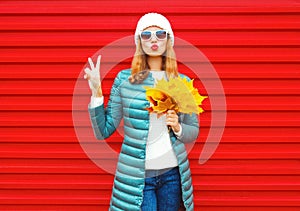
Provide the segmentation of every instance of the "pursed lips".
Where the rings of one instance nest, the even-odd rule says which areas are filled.
[[[152,50],[157,50],[158,49],[158,45],[157,44],[153,44],[151,47]]]

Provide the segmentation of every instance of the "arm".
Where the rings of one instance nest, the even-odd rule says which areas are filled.
[[[97,139],[102,140],[108,137],[115,131],[119,124],[122,118],[122,104],[119,89],[120,84],[121,86],[121,82],[120,73],[115,80],[111,90],[110,97],[106,110],[103,103],[100,105],[96,107],[91,107],[89,104],[89,108],[88,108],[93,129],[95,135]]]
[[[111,90],[110,99],[106,110],[104,107],[103,102],[103,98],[100,80],[100,62],[101,56],[99,55],[95,66],[91,58],[88,57],[89,67],[85,68],[85,73],[84,78],[88,80],[88,83],[92,93],[91,102],[89,105],[89,109],[90,118],[95,135],[97,139],[104,139],[108,137],[115,131],[121,120],[122,116],[122,111],[121,100],[119,92],[119,88],[121,79],[118,77],[116,78]]]
[[[196,140],[198,136],[199,132],[199,125],[198,116],[195,114],[180,114],[180,118],[179,116],[180,122],[180,126],[181,124],[182,131],[181,135],[176,138],[182,142],[192,142]]]
[[[178,140],[182,142],[192,142],[196,140],[199,132],[199,127],[198,116],[195,114],[188,114],[178,113],[178,114],[173,110],[169,110],[167,111],[166,120],[166,124],[171,127]]]

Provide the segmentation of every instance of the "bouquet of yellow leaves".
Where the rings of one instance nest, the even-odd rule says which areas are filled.
[[[178,78],[170,78],[169,81],[164,79],[158,80],[154,87],[145,86],[146,92],[146,98],[151,104],[149,108],[147,108],[148,111],[157,113],[158,117],[164,114],[169,110],[173,110],[177,113],[178,112],[189,114],[195,113],[199,114],[205,111],[201,108],[202,102],[208,96],[201,96],[198,91],[193,85],[193,80],[188,81],[186,78],[176,77]]]

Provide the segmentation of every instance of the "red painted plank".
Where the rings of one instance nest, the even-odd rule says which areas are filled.
[[[207,175],[203,176],[199,175],[194,175],[195,181],[201,181],[196,183],[196,188],[203,186],[203,190],[227,190],[233,194],[231,195],[239,194],[234,192],[234,190],[253,190],[252,193],[258,190],[270,190],[268,191],[274,190],[274,194],[272,196],[276,197],[277,194],[281,194],[281,191],[288,190],[288,185],[290,190],[295,190],[295,193],[291,192],[287,194],[292,198],[292,196],[298,196],[297,192],[300,187],[299,179],[300,179],[297,175],[292,176],[288,175],[268,175],[264,176],[258,175],[255,178],[251,175]],[[256,194],[261,197],[268,196],[261,192]],[[202,197],[208,197],[216,194],[212,192]],[[249,191],[249,196],[252,195]]]
[[[247,96],[241,95],[243,96],[230,95],[232,96],[226,96],[226,105],[228,111],[238,111],[242,110],[249,111],[283,111],[287,110],[292,111],[300,111],[300,96],[296,95],[292,96],[291,95],[267,96],[253,96],[251,95]],[[68,111],[72,109],[72,105],[73,95],[39,96],[26,96],[18,95],[14,96],[9,96],[1,97],[0,110],[7,111],[35,111],[44,110],[52,111]],[[89,101],[89,95],[75,97],[77,98],[80,104],[77,106],[83,109],[87,108]],[[202,103],[206,106],[206,111],[211,111],[209,102]],[[110,97],[106,94],[105,96],[106,99]]]
[[[112,31],[86,32],[53,32],[49,31],[41,32],[1,32],[2,36],[0,38],[0,45],[4,47],[43,46],[48,47],[57,46],[79,46],[104,46],[116,40],[133,35],[134,31],[134,26],[131,31],[127,32],[120,31],[116,32]],[[175,35],[197,46],[220,46],[218,47],[229,46],[242,45],[246,47],[250,45],[261,46],[275,46],[300,45],[300,32],[296,31],[254,31],[256,32],[248,31],[215,31],[211,32],[203,31],[196,32],[192,31],[179,32]]]
[[[233,0],[229,1],[216,0],[212,1],[206,0],[200,2],[196,0],[182,1],[154,1],[150,4],[147,2],[130,0],[119,2],[117,7],[109,1],[91,1],[87,2],[77,1],[75,5],[73,1],[64,1],[55,2],[51,1],[13,1],[15,2],[7,1],[2,3],[2,7],[0,7],[0,13],[3,14],[75,14],[111,14],[115,13],[115,15],[126,12],[127,13],[140,13],[142,14],[150,11],[154,11],[168,13],[177,13],[181,14],[192,13],[257,13],[266,12],[264,13],[299,12],[300,6],[294,1],[278,0],[270,2],[271,1],[266,0],[255,2],[249,0],[238,2]]]
[[[56,94],[64,95],[68,94],[69,95],[74,93],[74,89],[76,88],[76,94],[83,94],[87,96],[91,94],[87,83],[80,83],[83,84],[75,88],[75,81],[67,80],[20,80],[7,80],[1,81],[0,88],[0,94],[4,95],[8,95],[15,94],[22,95],[26,94],[37,95],[51,94],[58,95]],[[256,95],[267,95],[265,94],[274,95],[297,95],[300,89],[298,80],[286,80],[288,79],[280,80],[255,80],[257,79],[249,80],[244,79],[239,80],[224,79],[222,82],[226,95],[236,94],[240,95],[244,94],[245,95],[249,94]],[[203,85],[200,81],[195,81],[195,85],[200,91],[204,95],[208,94],[204,89],[204,85],[208,86],[212,86],[215,82],[212,80],[206,80]],[[112,80],[107,80],[103,82],[103,92],[106,94],[110,93],[111,86],[113,82]],[[218,90],[211,90],[210,94],[219,94]],[[84,82],[84,79],[80,79]],[[89,102],[89,100],[85,102]]]
[[[246,206],[215,206],[212,204],[210,204],[210,205],[198,207],[197,206],[195,207],[199,209],[203,209],[206,211],[241,211],[239,210],[248,211],[254,211],[252,210],[259,211],[275,211],[273,210],[280,211],[298,211],[299,207],[293,206],[276,206],[268,205],[270,206],[250,206],[252,205]]]
[[[1,205],[0,203],[0,208],[1,210],[12,211],[20,210],[25,211],[38,211],[42,210],[44,211],[63,210],[82,211],[82,210],[95,211],[104,210],[108,210],[109,208],[109,206],[99,202],[99,204],[91,205],[87,204],[71,205],[73,204],[68,205],[48,204],[41,205],[37,204],[25,205],[27,204],[11,204]]]
[[[300,65],[297,63],[276,63],[276,66],[273,62],[267,63],[236,63],[213,63],[213,67],[221,79],[254,79],[294,79],[300,78]],[[85,61],[80,63],[70,63],[66,64],[62,63],[54,63],[46,64],[42,63],[30,64],[22,64],[14,63],[6,64],[0,63],[0,79],[7,79],[21,78],[26,79],[76,79],[80,76],[80,72],[84,69]],[[105,77],[111,79],[115,77],[117,73],[121,70],[130,68],[130,61],[126,62],[123,62],[112,68]],[[178,68],[180,72],[190,76],[190,77],[197,78],[197,77],[186,65],[191,65],[191,63],[183,63],[178,62]],[[107,65],[103,61],[101,67]],[[201,79],[209,78],[202,75]],[[204,63],[202,67],[205,67]],[[192,70],[197,71],[198,69]]]
[[[297,143],[299,142],[300,134],[299,128],[295,127],[290,127],[292,128],[286,127],[262,127],[256,126],[258,127],[226,127],[224,131],[221,142],[228,143],[258,143],[256,144],[265,143],[293,143],[291,142]],[[204,137],[199,139],[204,143],[205,142],[208,132],[206,128],[200,128],[200,137]]]
[[[79,143],[73,127],[37,127],[39,128],[31,127],[15,127],[0,127],[0,143],[26,143],[28,142],[33,143]],[[295,127],[287,128],[289,127],[283,127],[279,128],[275,127],[227,127],[224,132],[222,139],[222,143],[258,143],[256,144],[265,143],[295,143],[299,142],[300,137],[300,133],[299,128]],[[90,126],[87,126],[87,128],[75,128],[79,134],[86,134],[81,136],[86,140],[94,140],[94,135],[91,130],[90,133],[86,132],[90,130]],[[197,141],[203,143],[205,142],[209,131],[209,128],[201,126],[200,135]],[[116,134],[113,134],[110,143],[114,143],[115,142],[119,143],[121,140],[120,136]],[[80,140],[81,143],[85,143],[87,141]]]
[[[282,159],[297,159],[300,155],[300,143],[289,143],[285,144],[279,143],[263,143],[259,144],[255,143],[254,144],[248,143],[237,143],[231,144],[221,143],[218,147],[212,159],[269,159],[273,158]],[[87,157],[80,145],[76,144],[66,144],[30,143],[25,144],[23,143],[1,143],[0,156],[2,158],[57,158],[72,159],[77,158],[81,159]],[[93,154],[95,159],[98,158],[108,158],[112,156],[110,153],[101,148],[101,145],[106,143],[97,143],[95,139],[95,142],[88,145],[94,147],[93,151],[88,151]],[[189,153],[190,159],[198,159],[204,144],[195,144],[192,151]],[[120,146],[120,143],[110,143],[110,146],[115,149]]]
[[[288,207],[289,206],[299,206],[300,201],[299,199],[299,195],[297,192],[279,191],[222,191],[213,191],[201,191],[195,192],[195,198],[199,198],[201,205],[227,206],[269,206],[271,205],[275,207],[284,205]]]
[[[213,155],[210,159],[212,160],[216,159],[219,160],[234,159],[238,160],[242,159],[253,160],[259,159],[257,160],[283,159],[298,159],[300,155],[300,154],[299,150],[294,150],[294,152],[291,148],[287,147],[289,145],[282,144],[278,144],[277,149],[275,149],[271,145],[270,149],[266,143],[266,145],[262,144],[262,145],[256,143],[256,145],[254,148],[253,146],[247,150],[243,149],[241,145],[235,145],[237,144],[230,145],[226,145],[226,147],[222,147],[225,145],[219,145],[216,152]],[[195,146],[192,150],[194,151],[189,153],[189,158],[192,159],[198,159],[199,161],[200,152],[196,150],[201,150],[204,148]],[[265,147],[263,152],[261,150],[257,151],[257,149]],[[281,151],[281,147],[284,148],[284,151]],[[299,148],[299,143],[298,146],[294,146]],[[245,144],[246,147],[249,144]],[[256,173],[259,174],[259,172]]]
[[[9,174],[9,173],[17,175],[22,173],[27,175],[28,173],[35,174],[40,174],[44,175],[51,174],[74,174],[75,176],[78,174],[97,174],[98,180],[104,178],[108,179],[108,175],[107,172],[101,169],[97,166],[90,160],[88,158],[84,159],[56,159],[52,158],[44,159],[21,159],[13,158],[11,159],[1,159],[0,169],[0,173],[4,173]],[[112,183],[112,177],[109,181]],[[80,181],[82,182],[86,181],[81,179]],[[3,184],[10,185],[5,183],[3,180]],[[107,181],[102,180],[103,183]]]
[[[204,47],[199,50],[206,55],[211,62],[272,62],[276,61],[278,63],[285,62],[298,62],[300,58],[300,52],[299,48],[277,47],[272,48],[260,47],[238,47],[226,48],[210,47],[212,48]],[[30,63],[51,62],[57,63],[64,62],[86,62],[87,58],[97,52],[102,47],[96,48],[92,47],[88,48],[66,48],[53,47],[49,48],[3,48],[0,52],[0,63],[5,62],[21,62],[25,63],[32,62]],[[134,55],[134,47],[130,48],[126,47],[117,49],[120,55]],[[192,62],[199,61],[199,57],[196,55],[190,55],[185,62]],[[185,55],[189,55],[190,51],[184,48],[178,48],[178,54]],[[122,62],[120,61],[116,61],[112,56],[108,56],[104,59],[108,62]]]
[[[289,206],[299,206],[299,196],[297,192],[277,191],[244,191],[240,193],[236,191],[217,191],[217,194],[210,191],[194,191],[196,199],[196,203],[200,203],[204,205],[214,204],[214,206],[263,206],[271,206],[269,205],[278,206],[282,205]],[[84,204],[101,204],[109,198],[109,192],[102,192],[98,190],[86,190],[82,191],[66,190],[22,190],[22,192],[16,194],[16,191],[12,190],[4,190],[0,192],[0,200],[1,204],[27,204],[25,205],[34,204]]]
[[[199,160],[193,157],[190,161],[193,175],[259,175],[299,175],[300,171],[298,159],[291,160],[293,159],[282,160],[278,159],[262,160],[245,160],[241,159],[237,160],[216,160],[212,159],[203,165],[199,165]],[[0,173],[5,174],[14,174],[16,182],[21,183],[18,180],[17,174],[41,174],[41,178],[48,174],[97,174],[97,180],[101,180],[103,178],[107,178],[107,172],[98,167],[90,159],[57,159],[53,158],[43,159],[24,159],[12,158],[10,159],[1,159],[0,169]],[[6,180],[15,181],[10,177],[6,177],[6,179],[3,178],[1,187],[5,187],[2,185],[10,186],[16,188],[13,182],[7,183]],[[32,179],[31,183],[24,184],[22,188],[28,188],[30,184],[35,185],[36,181]],[[198,184],[201,180],[195,180],[194,183]],[[83,187],[86,181],[80,180],[82,183]],[[60,181],[56,176],[56,182]],[[102,180],[103,184],[107,180]],[[108,181],[112,183],[112,179]],[[38,183],[37,186],[43,184]],[[101,182],[96,181],[97,184]],[[63,186],[59,187],[63,189]],[[75,189],[80,187],[74,187]]]
[[[65,185],[70,190],[82,191],[83,190],[96,190],[105,191],[111,189],[113,182],[113,175],[108,176],[104,175],[90,174],[92,175],[82,174],[77,174],[72,178],[66,174],[52,174],[51,176],[44,174],[20,174],[19,175],[13,174],[3,174],[3,179],[0,183],[3,189],[12,189],[10,190],[20,189],[24,190],[29,189],[35,190],[46,189],[50,189],[54,186],[56,190],[63,190]],[[253,176],[234,175],[194,175],[195,180],[194,184],[196,192],[199,191],[205,191],[218,190],[222,191],[241,190],[239,189],[258,191],[256,190],[273,191],[278,191],[278,192],[291,190],[298,191],[300,190],[299,176],[295,175],[291,175],[287,176],[283,175],[270,175],[262,176],[258,175],[255,179]],[[83,176],[87,179],[85,181],[81,180]]]
[[[115,16],[99,14],[100,15],[79,15],[77,16],[65,14],[47,16],[43,15],[23,15],[13,16],[9,15],[5,16],[2,13],[0,25],[0,30],[18,31],[21,30],[32,31],[30,30],[38,31],[47,30],[48,32],[51,30],[57,31],[58,30],[92,30],[118,30],[131,32],[135,28],[140,15],[133,14],[129,16],[122,14]],[[230,15],[226,14],[217,14],[209,15],[205,13],[198,13],[198,14],[171,15],[167,15],[170,20],[176,34],[181,30],[222,30],[241,29],[239,30],[252,29],[261,29],[284,30],[299,29],[300,25],[299,18],[297,14],[256,14],[234,14]]]
[[[52,174],[49,178],[49,175],[45,174],[24,174],[18,173],[20,174],[3,174],[0,184],[3,189],[50,189],[51,187],[55,187],[55,189],[70,189],[77,190],[98,189],[102,191],[110,190],[112,188],[113,180],[114,176],[107,174],[74,174],[71,179],[69,174]],[[83,176],[86,180],[81,180]]]
[[[75,132],[73,127],[18,127],[0,127],[0,141],[3,142],[24,142],[22,143],[31,142],[31,143],[38,142],[42,142],[47,143],[45,142],[66,143],[78,143]],[[90,137],[93,137],[93,134],[91,132]]]
[[[227,120],[226,125],[231,127],[234,126],[251,126],[255,127],[262,126],[278,127],[282,126],[287,127],[300,127],[300,111],[294,111],[293,112],[287,111],[281,111],[277,112],[271,111],[239,111],[233,112],[227,111]],[[68,127],[73,126],[72,115],[72,111],[38,111],[34,112],[22,111],[6,112],[0,111],[0,126],[25,126],[29,127],[40,126],[57,126]],[[210,112],[206,112],[202,114],[201,124],[205,127],[210,126]],[[87,118],[80,121],[75,123],[79,126],[90,126],[90,120]],[[86,118],[88,114],[86,110],[82,112],[82,117],[86,112]]]
[[[237,79],[246,78],[251,79],[249,78],[271,79],[275,78],[280,79],[286,78],[295,79],[300,78],[300,65],[297,63],[277,63],[277,61],[272,61],[275,63],[228,63],[230,64],[222,63],[213,64],[213,65],[220,78],[232,78]]]
[[[102,204],[107,201],[110,195],[110,191],[98,190],[93,189],[89,190],[67,190],[69,189],[61,190],[57,190],[46,189],[42,190],[24,190],[20,191],[12,190],[1,190],[0,195],[0,204],[38,204],[47,206],[47,204],[74,204],[72,205],[79,204]]]
[[[46,96],[40,95],[42,96],[11,96],[1,97],[1,101],[0,110],[29,110],[33,111],[38,110],[54,110],[67,111],[72,109],[72,97],[71,95],[65,96]],[[22,106],[19,106],[21,102]]]
[[[293,160],[292,159],[284,160],[277,159],[273,158],[274,159],[258,160],[253,159],[247,160],[240,159],[238,160],[225,159],[219,160],[211,159],[204,164],[199,166],[199,160],[195,159],[191,159],[190,161],[192,168],[192,174],[197,175],[231,175],[229,176],[236,175],[234,176],[241,175],[274,175],[272,176],[279,175],[295,175],[295,176],[299,175],[300,168],[299,167],[299,162],[297,159]],[[193,182],[197,184],[204,180],[194,180]],[[220,176],[216,181],[222,182],[223,181]],[[265,188],[273,188],[269,186]],[[295,186],[296,189],[300,188]],[[243,183],[239,183],[240,185]]]
[[[47,206],[39,205],[26,205],[22,204],[20,205],[0,205],[0,209],[4,209],[8,211],[13,211],[22,209],[24,211],[38,211],[42,210],[46,211],[61,210],[65,210],[80,211],[85,210],[92,211],[107,210],[109,209],[108,205],[98,204],[100,205],[90,205],[86,204],[80,205],[62,205],[48,204]],[[211,203],[210,205],[199,205],[200,202],[196,199],[195,210],[204,209],[202,210],[209,211],[241,211],[239,210],[248,211],[254,211],[252,210],[261,211],[298,211],[300,207],[290,206],[274,206],[270,205],[266,206],[257,206],[253,205],[245,206],[239,205],[241,206],[215,206]]]

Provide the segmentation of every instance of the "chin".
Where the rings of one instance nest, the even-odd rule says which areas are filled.
[[[164,52],[156,51],[149,51],[145,53],[149,56],[153,56],[153,57],[157,56],[161,56],[165,53]]]
[[[146,55],[149,55],[147,56],[155,57],[162,56],[162,54],[158,53],[150,53]]]

